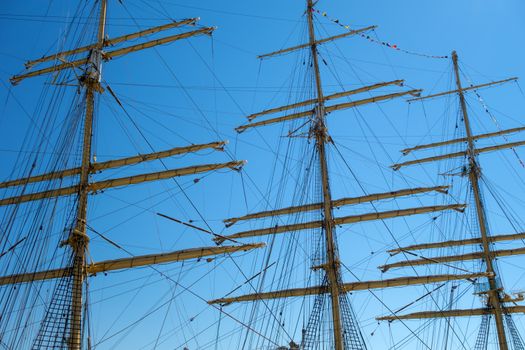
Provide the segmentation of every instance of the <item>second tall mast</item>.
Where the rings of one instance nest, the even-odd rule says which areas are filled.
[[[326,263],[324,267],[328,280],[331,302],[333,328],[334,346],[335,350],[344,350],[344,345],[342,331],[340,306],[339,275],[339,262],[337,256],[337,244],[334,236],[335,230],[332,214],[332,199],[329,180],[325,144],[328,137],[327,130],[325,124],[324,98],[318,61],[317,48],[315,37],[315,30],[313,22],[313,0],[307,0],[307,12],[309,39],[310,48],[315,78],[317,98],[317,102],[313,132],[319,157],[319,164],[321,175],[321,182],[323,198],[323,216],[324,230],[326,237]]]

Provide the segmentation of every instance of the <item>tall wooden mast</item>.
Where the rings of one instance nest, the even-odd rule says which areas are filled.
[[[523,297],[519,295],[514,299],[505,293],[503,288],[498,281],[497,270],[493,261],[499,256],[525,255],[525,249],[521,248],[503,250],[491,249],[491,243],[517,240],[525,237],[525,233],[519,233],[489,236],[486,213],[480,189],[481,168],[478,163],[478,154],[521,146],[525,145],[524,141],[512,142],[480,148],[475,147],[475,140],[489,138],[524,131],[524,126],[483,134],[473,135],[465,98],[465,92],[517,80],[517,78],[511,78],[463,88],[461,83],[457,52],[452,51],[452,59],[456,85],[456,89],[416,98],[408,101],[424,100],[458,93],[461,111],[465,127],[466,137],[420,145],[404,149],[402,153],[406,156],[410,152],[466,142],[468,147],[463,151],[412,160],[392,165],[394,170],[411,165],[427,163],[451,158],[466,157],[468,161],[468,167],[465,172],[468,177],[474,196],[477,223],[479,227],[480,236],[472,239],[453,240],[438,242],[423,243],[397,248],[389,252],[393,255],[403,252],[473,245],[480,244],[483,251],[458,255],[449,255],[433,257],[423,256],[419,259],[400,261],[380,266],[383,271],[396,268],[455,262],[480,259],[485,262],[485,276],[488,281],[488,288],[477,293],[486,295],[486,307],[482,309],[450,310],[426,311],[402,315],[383,316],[376,319],[391,321],[405,319],[419,319],[489,315],[495,316],[499,350],[509,350],[507,335],[515,348],[523,348],[522,341],[511,319],[511,314],[523,312],[523,308],[519,306],[505,306],[504,303],[523,301]],[[485,334],[489,328],[482,322],[480,329],[480,334]]]
[[[486,272],[490,274],[488,278],[489,286],[487,305],[494,308],[499,347],[502,350],[507,350],[508,348],[503,320],[502,304],[500,295],[496,280],[496,272],[493,265],[493,257],[491,253],[485,210],[480,191],[479,179],[481,174],[481,170],[476,160],[476,150],[474,145],[474,141],[461,82],[458,64],[458,57],[456,51],[452,51],[452,58],[457,89],[459,94],[460,104],[466,132],[468,146],[467,151],[467,155],[469,163],[468,175],[473,191],[479,228],[481,237],[484,259],[486,266]]]
[[[85,267],[86,263],[85,254],[88,248],[89,240],[86,230],[87,211],[89,188],[88,188],[91,169],[91,153],[93,120],[95,100],[95,93],[101,91],[100,87],[101,73],[102,51],[104,43],[107,0],[101,0],[100,5],[100,15],[99,20],[96,46],[91,51],[87,70],[84,77],[84,84],[86,88],[86,104],[82,152],[82,159],[80,175],[80,183],[78,191],[78,202],[76,224],[70,234],[68,242],[73,251],[73,281],[70,333],[69,346],[71,350],[81,350],[82,324],[83,284],[85,277]]]
[[[324,98],[318,61],[317,48],[315,37],[315,30],[313,22],[313,0],[307,0],[307,12],[309,39],[312,60],[315,78],[317,98],[317,103],[314,123],[313,127],[319,159],[319,163],[321,174],[323,202],[323,224],[326,240],[326,262],[324,269],[328,277],[329,288],[330,292],[334,342],[334,348],[337,350],[344,350],[344,345],[342,331],[340,307],[339,272],[339,264],[337,256],[337,246],[334,235],[335,229],[332,213],[332,199],[329,180],[325,144],[329,137],[325,123]]]
[[[26,63],[27,72],[14,76],[10,79],[13,85],[25,79],[61,71],[79,68],[85,72],[79,76],[79,82],[85,90],[85,114],[83,124],[81,165],[77,167],[7,181],[0,183],[0,188],[15,187],[37,182],[44,182],[65,177],[78,176],[79,180],[74,186],[54,188],[41,192],[27,193],[13,197],[0,199],[0,206],[13,205],[55,197],[76,195],[78,200],[74,224],[66,241],[61,242],[61,246],[70,246],[72,253],[72,265],[63,268],[17,273],[0,277],[0,284],[8,285],[63,278],[72,278],[70,313],[63,339],[65,345],[71,350],[81,350],[83,337],[84,283],[87,277],[98,273],[187,260],[261,248],[265,244],[251,244],[215,247],[204,247],[95,262],[86,260],[89,243],[87,219],[88,197],[107,188],[119,187],[224,169],[239,170],[246,161],[232,161],[224,163],[191,166],[100,181],[90,182],[91,175],[103,170],[127,166],[207,149],[223,150],[226,141],[197,144],[97,163],[91,161],[92,153],[92,141],[96,94],[106,91],[101,85],[102,63],[116,57],[195,36],[210,34],[214,31],[215,27],[205,27],[195,30],[167,36],[116,49],[105,51],[106,48],[182,26],[195,24],[199,18],[185,19],[110,39],[105,35],[107,0],[100,0],[96,41],[91,44],[40,58]],[[31,70],[35,65],[53,62],[50,66],[36,70]],[[106,86],[107,91],[121,104],[110,87]],[[85,54],[88,57],[72,60],[78,54]]]

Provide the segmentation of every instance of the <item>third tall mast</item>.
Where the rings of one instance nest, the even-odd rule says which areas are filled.
[[[479,226],[483,250],[484,258],[486,265],[486,271],[491,274],[488,278],[489,284],[488,298],[487,302],[488,306],[494,308],[494,310],[499,346],[500,350],[507,350],[508,348],[503,320],[503,316],[502,303],[496,280],[495,270],[493,264],[493,258],[490,249],[490,242],[488,236],[488,231],[484,205],[481,197],[479,181],[481,171],[476,160],[476,151],[469,118],[467,110],[465,98],[462,87],[460,78],[457,53],[453,50],[452,58],[456,83],[460,101],[460,105],[465,126],[468,146],[467,153],[469,163],[468,174],[469,180],[471,184],[474,196],[476,208],[476,212]]]

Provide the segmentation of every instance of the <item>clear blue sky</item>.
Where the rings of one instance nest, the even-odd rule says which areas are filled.
[[[288,181],[282,193],[278,193],[286,141],[280,137],[288,128],[271,127],[237,135],[232,129],[246,121],[242,116],[305,96],[304,88],[288,78],[305,67],[295,54],[259,62],[255,56],[305,41],[304,6],[303,1],[211,1],[187,2],[171,0],[109,0],[107,35],[113,37],[174,19],[201,17],[200,25],[218,27],[212,38],[200,37],[116,59],[104,65],[104,79],[121,99],[130,115],[155,150],[222,139],[229,139],[228,154],[207,152],[165,162],[170,167],[247,158],[248,162],[242,174],[224,171],[204,177],[194,184],[195,176],[179,180],[193,203],[215,232],[224,232],[221,219],[266,208],[268,203],[290,204],[295,182],[301,175],[293,173],[299,154],[293,153]],[[316,7],[351,27],[378,25],[377,38],[409,51],[440,56],[457,49],[465,74],[476,84],[513,76],[525,78],[525,49],[523,43],[525,3],[516,0],[484,1],[320,1]],[[99,349],[152,349],[159,334],[158,325],[165,322],[157,349],[210,348],[217,329],[218,313],[193,294],[184,292],[171,304],[172,284],[154,271],[145,268],[136,273],[122,272],[91,279],[94,341]],[[43,125],[42,117],[49,117],[38,98],[48,102],[51,77],[30,79],[10,88],[9,77],[23,71],[23,62],[60,49],[69,17],[86,1],[32,0],[21,2],[5,1],[0,4],[0,63],[0,181],[27,169],[14,168],[20,156],[33,160],[27,130]],[[401,158],[398,150],[412,144],[435,141],[462,133],[454,128],[457,106],[454,100],[429,102],[423,109],[401,100],[329,116],[330,131],[343,155],[368,193],[440,183],[435,173],[450,169],[445,166],[405,171],[403,176],[390,171],[387,166]],[[172,181],[105,192],[90,202],[91,225],[136,255],[213,244],[207,235],[180,226],[154,215],[158,211],[205,227],[205,223]],[[406,54],[355,37],[321,47],[325,91],[334,92],[364,84],[405,78],[407,85],[430,92],[450,88],[450,61]],[[244,278],[259,271],[265,251],[240,256],[235,266],[229,259],[167,266],[160,268],[204,299],[220,297],[244,282]],[[99,161],[151,151],[148,144],[108,93],[101,95],[93,147]],[[388,255],[383,251],[394,242],[384,226],[374,223],[341,230],[340,250],[343,262],[361,279],[382,278],[376,267],[386,262]],[[388,312],[374,297],[366,292],[355,295],[354,307],[373,350],[391,347],[390,332],[397,332],[397,342],[408,332],[400,325],[375,324],[374,317]],[[508,201],[519,215],[525,190],[519,180],[525,170],[517,162],[523,150],[517,156],[509,151],[504,158],[488,158],[483,165],[496,187],[509,180]],[[522,125],[524,95],[515,83],[481,94],[503,129]],[[330,157],[334,197],[358,195],[363,193],[333,148]],[[422,242],[441,238],[437,232],[427,232],[419,227],[430,219],[426,217],[386,223],[402,244],[412,242],[415,234]],[[495,131],[498,127],[485,112],[474,94],[468,101],[472,107],[475,132]],[[393,292],[376,292],[393,310],[425,293],[422,288]],[[223,316],[220,349],[237,348],[240,337],[239,325]],[[94,260],[127,256],[97,237],[92,240],[90,253]],[[130,170],[110,172],[96,178],[162,170],[161,164],[146,164]],[[319,37],[341,33],[343,29],[319,16]],[[504,223],[496,207],[491,225],[496,233],[507,233],[512,227]],[[522,271],[516,267],[506,279],[515,291],[525,286],[518,284]],[[252,308],[231,306],[226,310],[242,320]],[[63,115],[75,91],[71,86],[57,114]],[[472,339],[478,320],[464,326],[464,337]],[[301,271],[290,278],[290,285],[299,286],[305,282]],[[159,309],[135,327],[127,328],[131,323],[155,308]],[[385,204],[381,209],[410,206],[410,201]],[[50,154],[38,158],[43,168]],[[403,271],[394,271],[386,277],[402,276]],[[296,342],[300,340],[300,333],[293,327]],[[245,286],[235,293],[252,291]],[[356,280],[345,272],[345,280]],[[435,306],[429,301],[422,309]],[[446,300],[449,290],[439,297]],[[418,324],[407,324],[416,330]]]

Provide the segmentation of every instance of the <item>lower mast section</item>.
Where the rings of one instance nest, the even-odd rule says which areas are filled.
[[[85,72],[77,79],[85,94],[85,107],[81,146],[81,164],[77,167],[12,180],[0,183],[0,188],[5,188],[73,176],[78,176],[79,181],[76,185],[0,199],[0,206],[13,205],[56,197],[77,195],[76,215],[67,239],[59,245],[71,247],[71,259],[67,267],[42,271],[25,272],[0,277],[0,285],[10,285],[55,279],[59,280],[50,305],[47,310],[32,348],[48,348],[51,333],[53,343],[59,339],[61,348],[66,347],[70,350],[83,350],[85,313],[86,309],[85,295],[86,277],[103,272],[188,260],[261,248],[263,244],[254,244],[198,248],[103,261],[96,263],[86,261],[89,244],[87,214],[89,196],[107,188],[119,187],[224,169],[239,171],[246,161],[232,161],[225,163],[198,165],[99,181],[90,183],[90,175],[102,170],[126,166],[206,149],[222,150],[226,142],[222,141],[203,144],[197,144],[97,163],[91,163],[92,149],[92,141],[96,94],[105,92],[100,83],[101,79],[102,61],[127,54],[199,35],[210,35],[216,28],[207,27],[174,35],[165,36],[130,46],[128,41],[144,37],[176,27],[195,24],[198,18],[187,19],[154,27],[111,39],[105,36],[107,0],[97,0],[96,3],[99,8],[97,37],[94,43],[41,58],[27,63],[26,68],[32,71],[10,78],[11,83],[15,85],[24,79],[81,67]],[[34,65],[59,59],[65,63],[52,65],[38,70],[31,70]],[[129,46],[104,52],[104,48],[125,42]],[[76,54],[86,54],[87,58],[75,59]],[[108,85],[106,90],[120,103]],[[64,59],[73,56],[69,62]],[[57,329],[64,333],[58,335]]]
[[[525,233],[502,234],[491,236],[489,230],[486,209],[481,190],[481,169],[478,158],[478,154],[525,145],[524,141],[508,143],[487,147],[476,148],[475,141],[482,139],[523,131],[522,127],[475,135],[473,134],[469,117],[464,92],[516,80],[518,78],[511,78],[463,88],[461,83],[457,52],[453,51],[451,55],[455,77],[456,89],[416,98],[408,101],[421,100],[454,94],[459,96],[460,113],[465,127],[466,137],[420,145],[402,150],[404,156],[412,151],[435,148],[458,143],[466,142],[468,147],[464,151],[417,159],[396,164],[391,167],[395,170],[410,165],[432,162],[446,159],[464,157],[468,163],[461,175],[467,176],[474,200],[475,219],[474,226],[479,227],[479,236],[475,238],[437,242],[421,243],[404,247],[400,247],[390,251],[391,255],[419,250],[476,245],[481,245],[482,251],[457,255],[443,255],[434,257],[422,256],[418,259],[411,259],[388,264],[380,267],[384,272],[391,268],[457,262],[469,260],[483,260],[486,283],[475,294],[484,296],[484,307],[477,309],[464,309],[418,312],[409,314],[380,317],[376,319],[392,321],[398,320],[448,318],[455,317],[482,316],[482,321],[474,349],[487,349],[490,321],[494,315],[496,340],[494,344],[498,350],[518,349],[524,349],[523,342],[512,320],[512,313],[525,313],[525,307],[516,303],[523,300],[523,295],[517,292],[514,298],[506,294],[498,276],[496,261],[497,257],[520,255],[525,254],[525,249],[521,248],[507,249],[492,249],[491,244],[496,242],[521,240]],[[474,280],[470,282],[482,284]],[[509,306],[512,302],[516,306]]]
[[[330,188],[326,150],[326,144],[330,139],[325,122],[325,98],[323,92],[317,52],[317,45],[313,20],[314,7],[313,0],[307,0],[307,14],[309,38],[309,44],[311,53],[316,89],[316,99],[315,118],[311,130],[315,138],[319,161],[323,201],[322,205],[323,221],[322,227],[326,237],[326,261],[323,267],[326,274],[331,303],[334,350],[355,349],[366,349],[352,311],[344,292],[341,287],[342,281],[340,274],[340,263],[338,258],[337,245],[335,234],[335,224],[332,211],[332,197]]]
[[[86,108],[84,126],[82,157],[80,176],[77,217],[75,227],[71,232],[67,242],[71,247],[73,251],[73,264],[72,275],[73,279],[72,292],[71,320],[69,346],[70,350],[80,350],[82,347],[82,328],[83,288],[86,275],[85,276],[86,259],[85,254],[88,248],[89,238],[86,231],[88,195],[89,195],[89,177],[91,170],[91,152],[93,128],[93,121],[95,102],[95,91],[101,91],[100,85],[101,75],[102,50],[104,45],[107,4],[107,0],[102,0],[100,4],[100,14],[98,26],[97,41],[96,46],[91,52],[88,62],[88,67],[85,75],[82,80],[86,88]]]
[[[323,120],[324,116],[318,114],[318,119],[314,131],[316,140],[316,144],[319,155],[322,185],[323,199],[323,226],[326,237],[326,256],[327,260],[324,267],[326,273],[330,291],[333,325],[335,350],[344,349],[344,344],[342,334],[339,281],[340,281],[339,270],[339,262],[337,259],[337,253],[334,232],[334,226],[331,203],[332,203],[331,194],[329,184],[328,171],[326,157],[325,141],[327,137],[325,125]],[[322,106],[319,106],[319,110],[322,110]]]
[[[489,290],[487,294],[487,306],[494,308],[495,320],[498,338],[499,350],[508,350],[508,347],[503,318],[503,307],[499,288],[497,285],[495,271],[493,264],[493,258],[490,250],[485,213],[485,209],[482,201],[479,183],[480,169],[475,156],[475,150],[469,118],[459,73],[457,52],[453,51],[452,56],[457,88],[459,92],[460,103],[466,131],[468,142],[468,148],[467,152],[469,161],[469,170],[468,174],[474,195],[478,222],[479,225],[486,267],[487,272],[492,276],[488,278],[489,286]]]

